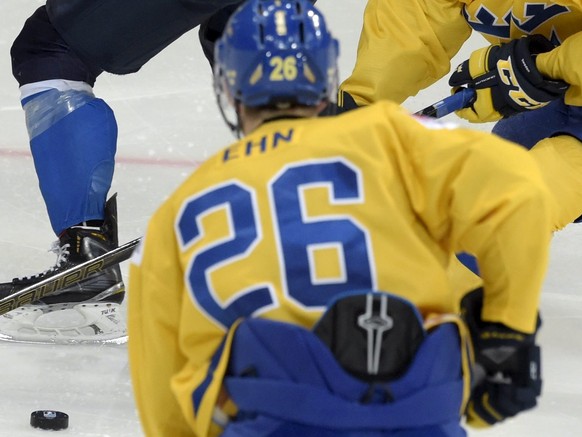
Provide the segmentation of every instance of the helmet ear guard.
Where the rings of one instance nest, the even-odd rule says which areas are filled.
[[[236,137],[240,136],[241,129],[237,105],[239,103],[231,93],[231,88],[226,83],[226,78],[224,73],[221,69],[219,63],[216,63],[214,68],[213,81],[214,90],[219,110],[223,119],[227,125],[235,135]]]
[[[215,46],[214,84],[218,102],[223,116],[228,115],[227,105],[236,108],[237,102],[249,107],[262,107],[285,108],[293,106],[316,106],[325,101],[335,101],[338,83],[337,59],[339,52],[339,44],[328,31],[323,16],[308,0],[248,0],[231,17],[222,36]],[[238,122],[224,118],[229,126],[238,126]]]

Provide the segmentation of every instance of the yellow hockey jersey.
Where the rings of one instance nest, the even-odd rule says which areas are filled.
[[[342,84],[341,89],[349,93],[359,105],[365,105],[383,99],[402,102],[435,82],[450,71],[450,61],[473,31],[479,32],[490,44],[501,43],[530,34],[541,34],[560,46],[548,54],[539,55],[536,66],[545,76],[564,80],[571,85],[566,94],[566,103],[582,107],[582,11],[582,0],[564,0],[532,2],[525,0],[413,0],[401,1],[369,0],[364,13],[364,24],[358,48],[357,61],[351,76]]]
[[[225,402],[213,372],[226,365],[215,356],[229,327],[240,317],[263,317],[312,327],[330,298],[344,291],[362,289],[386,290],[403,296],[415,303],[423,314],[456,312],[459,298],[452,291],[446,271],[451,255],[465,250],[478,256],[486,292],[484,317],[522,331],[533,332],[547,262],[550,231],[548,194],[538,169],[526,151],[489,134],[461,129],[449,129],[434,121],[415,119],[394,103],[383,102],[336,117],[275,120],[265,124],[202,164],[168,199],[151,218],[144,240],[131,261],[128,315],[130,366],[136,402],[147,436],[203,436],[215,434],[215,406]]]

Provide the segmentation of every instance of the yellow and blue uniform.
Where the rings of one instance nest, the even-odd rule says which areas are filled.
[[[493,128],[493,133],[531,149],[534,159],[538,162],[558,208],[552,227],[558,230],[582,215],[582,88],[582,13],[582,2],[578,0],[565,0],[534,2],[519,0],[420,0],[400,1],[369,0],[364,13],[364,24],[359,43],[356,63],[351,76],[342,83],[341,90],[349,94],[359,106],[386,99],[401,103],[446,75],[450,69],[450,62],[474,30],[485,38],[484,44],[499,44],[530,34],[543,35],[558,46],[550,52],[538,54],[535,65],[544,76],[565,81],[570,85],[563,99],[553,102],[541,109],[524,113],[499,121]],[[344,95],[340,91],[340,104]]]
[[[582,107],[582,57],[570,55],[582,51],[582,2],[578,0],[564,0],[531,3],[523,0],[434,0],[426,1],[414,0],[403,2],[376,0],[369,0],[364,13],[364,24],[360,39],[356,64],[350,77],[340,87],[350,94],[359,106],[386,99],[400,103],[432,84],[450,71],[450,61],[473,31],[479,32],[490,44],[498,44],[529,34],[541,34],[556,44],[563,44],[568,40],[567,47],[558,47],[550,53],[539,55],[537,65],[541,72],[553,78],[561,78],[571,85],[566,96],[566,103]]]
[[[346,291],[364,289],[386,290],[411,300],[423,315],[457,312],[459,298],[452,290],[447,269],[454,252],[467,251],[478,256],[486,291],[483,318],[525,332],[534,332],[540,292],[548,257],[551,200],[535,162],[524,150],[488,134],[462,129],[448,129],[439,123],[414,119],[394,103],[384,102],[336,117],[272,120],[203,163],[165,202],[152,217],[142,244],[132,259],[128,316],[130,363],[137,405],[146,435],[198,436],[217,435],[215,406],[228,410],[229,404],[213,376],[222,374],[227,363],[217,352],[232,339],[224,334],[243,316],[288,322],[311,329],[331,299]]]

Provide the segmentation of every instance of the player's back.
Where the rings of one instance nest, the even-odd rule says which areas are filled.
[[[455,180],[472,149],[491,138],[485,134],[463,130],[427,129],[395,105],[385,102],[337,117],[310,119],[288,119],[269,122],[203,164],[172,196],[154,221],[173,220],[180,249],[182,270],[188,274],[189,283],[187,291],[203,315],[193,308],[192,320],[202,317],[201,322],[228,326],[239,317],[259,314],[311,326],[332,296],[345,291],[361,289],[381,289],[405,295],[425,311],[452,311],[455,304],[445,272],[450,253],[451,221],[449,208],[463,207],[468,217],[478,207],[468,199],[453,199]],[[473,170],[487,174],[488,160],[512,160],[513,154],[526,153],[516,148],[489,145],[472,151],[483,162]],[[504,184],[504,175],[498,175],[499,184]]]

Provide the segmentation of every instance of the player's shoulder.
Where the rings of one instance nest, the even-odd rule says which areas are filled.
[[[342,113],[335,117],[338,126],[350,126],[355,125],[364,128],[368,128],[373,125],[388,126],[391,120],[398,119],[402,117],[406,118],[410,118],[410,114],[401,106],[394,102],[386,100],[382,100],[372,104],[364,106]]]
[[[396,103],[389,100],[380,100],[371,104],[357,108],[357,111],[356,109],[343,114],[360,114],[360,116],[364,116],[369,115],[376,112],[395,113],[406,112],[402,106]]]
[[[432,130],[455,130],[460,126],[455,123],[424,116],[419,116],[412,113],[403,106],[388,100],[381,100],[370,105],[353,110],[345,114],[346,117],[353,117],[354,123],[370,127],[374,125],[381,129],[395,130],[401,132],[407,132],[414,131],[420,135],[424,128]]]

